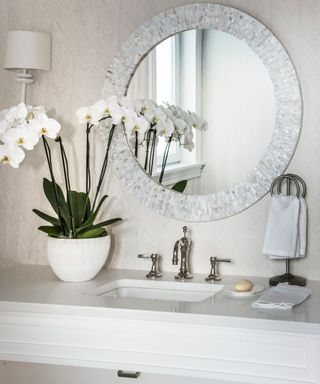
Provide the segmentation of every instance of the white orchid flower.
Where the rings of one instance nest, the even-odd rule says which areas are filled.
[[[91,122],[96,125],[98,124],[100,119],[105,118],[111,118],[113,123],[111,124],[116,125],[122,122],[123,113],[122,109],[119,104],[112,99],[110,97],[109,101],[104,100],[100,100],[95,103],[90,109],[91,117]]]
[[[149,128],[149,124],[147,120],[146,119],[142,117],[138,117],[136,114],[132,114],[125,122],[125,128],[129,136],[130,135],[135,135],[136,132],[140,134],[144,134]]]
[[[92,114],[92,110],[91,112],[90,107],[81,107],[76,111],[76,115],[78,120],[80,124],[85,124],[90,123],[93,117]]]
[[[176,133],[179,135],[183,135],[186,129],[187,129],[187,125],[186,123],[183,119],[175,117],[174,117],[171,119],[175,128]]]
[[[50,138],[55,139],[61,128],[61,125],[54,119],[50,118],[45,114],[40,114],[37,119],[34,119],[30,121],[29,125],[30,129],[34,130],[37,134],[39,137],[44,135],[45,136]]]
[[[113,126],[114,125],[117,125],[121,123],[122,122],[125,115],[123,109],[116,103],[110,102],[108,105],[107,109],[108,113],[108,116],[111,117]]]
[[[124,106],[121,106],[117,103],[113,102],[109,102],[106,107],[105,112],[106,115],[111,118],[112,123],[113,125],[117,125],[125,122],[127,118],[129,118],[132,113],[134,113],[132,110]]]
[[[166,115],[168,119],[169,119],[172,121],[175,128],[176,133],[180,135],[182,135],[183,134],[186,127],[186,125],[185,121],[178,117],[177,118],[177,114],[169,107],[160,106],[160,107]]]
[[[16,127],[25,121],[27,116],[28,112],[27,108],[24,103],[21,103],[17,106],[11,107],[7,112],[5,118],[11,127],[14,128]]]
[[[201,118],[195,113],[193,112],[189,112],[187,118],[189,122],[192,126],[193,128],[201,130],[206,130],[207,128],[207,122]]]
[[[191,128],[187,130],[184,136],[184,142],[183,147],[189,151],[191,152],[194,149],[195,145],[193,141],[193,135],[192,128]]]
[[[3,138],[4,143],[9,145],[10,146],[22,146],[26,149],[28,150],[32,150],[39,140],[39,137],[36,132],[28,127],[27,123],[26,125],[21,125],[16,128],[9,129],[6,133]]]
[[[202,130],[206,130],[207,128],[207,122],[199,116],[194,112],[186,111],[177,106],[166,103],[166,108],[163,109],[164,111],[167,115],[173,122],[177,130],[177,125],[175,119],[178,119],[184,121],[186,125],[185,130],[187,126],[188,127],[190,128],[192,127],[196,129]],[[181,133],[182,129],[181,125],[179,128],[178,128],[180,132],[178,133]],[[169,117],[171,112],[173,117]]]
[[[137,99],[134,104],[134,109],[140,116],[140,114],[144,115],[147,111],[151,109],[155,109],[157,106],[157,104],[153,101],[149,99]]]
[[[158,123],[166,121],[167,118],[166,117],[165,113],[159,108],[155,108],[153,109],[149,109],[145,112],[144,117],[152,124],[158,124]]]
[[[183,134],[187,126],[186,122],[182,119],[178,117],[175,117],[174,120],[174,124],[177,131],[181,134]]]
[[[103,118],[104,117],[110,117],[108,102],[105,100],[97,100],[99,101],[95,102],[93,106],[89,107],[92,117],[92,118],[91,122],[96,125],[99,124],[99,120]]]
[[[93,105],[89,107],[88,108],[88,116],[90,116],[90,123],[94,125],[99,125],[101,119],[107,117],[108,115],[107,111],[106,102],[103,100],[99,100]]]
[[[166,137],[171,137],[174,132],[174,126],[171,120],[169,119],[165,120],[167,121],[160,121],[155,127],[159,136]]]
[[[1,145],[0,148],[0,163],[4,164],[8,164],[12,166],[14,168],[18,168],[20,163],[22,162],[25,156],[25,154],[23,150],[17,146],[5,145]]]
[[[129,120],[135,119],[133,118],[138,117],[136,113],[133,110],[123,107],[122,106],[121,111],[122,115],[121,122],[125,124]]]

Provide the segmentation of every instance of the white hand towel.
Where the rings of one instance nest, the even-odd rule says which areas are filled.
[[[299,219],[300,203],[298,198],[294,196],[274,195],[271,200],[271,204],[269,213],[263,249],[263,253],[270,256],[276,256],[286,258],[292,258],[296,256],[297,247],[299,230]]]
[[[297,305],[301,304],[305,300],[312,294],[312,290],[308,288],[289,285],[287,283],[283,283],[269,289],[256,301],[251,304],[253,308],[280,309],[291,309]]]
[[[299,230],[298,239],[297,254],[296,252],[297,257],[301,256],[302,257],[306,256],[307,240],[307,207],[306,202],[304,198],[300,198],[299,222]]]

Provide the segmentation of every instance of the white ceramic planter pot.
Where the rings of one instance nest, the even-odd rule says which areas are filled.
[[[110,236],[87,239],[61,239],[48,237],[48,257],[50,265],[55,273],[62,281],[71,282],[81,282],[90,280],[96,276],[105,263],[109,254],[110,244]]]

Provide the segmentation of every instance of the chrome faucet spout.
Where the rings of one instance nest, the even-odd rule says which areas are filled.
[[[179,240],[176,241],[174,246],[172,264],[177,266],[179,257],[178,258],[179,248],[180,245],[181,261],[180,270],[178,274],[174,278],[180,280],[189,279],[193,278],[189,268],[190,260],[191,240],[186,236],[187,234],[187,228],[185,225],[183,228],[183,237]]]

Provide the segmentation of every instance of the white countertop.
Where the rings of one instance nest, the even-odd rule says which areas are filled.
[[[309,281],[308,285],[313,291],[313,295],[303,303],[292,310],[272,310],[253,309],[250,305],[252,301],[257,299],[258,295],[248,298],[238,298],[219,292],[209,299],[199,302],[169,302],[146,299],[118,298],[91,295],[92,291],[97,287],[108,282],[120,279],[133,279],[144,280],[146,271],[134,270],[102,270],[95,279],[85,283],[63,283],[54,275],[49,266],[29,265],[20,265],[0,270],[0,311],[47,313],[62,315],[72,315],[84,317],[100,317],[133,319],[149,321],[177,322],[188,324],[231,326],[235,327],[257,329],[267,329],[277,331],[299,332],[320,334],[320,281]],[[230,285],[242,277],[236,276],[225,276],[219,284]],[[247,277],[255,283],[267,287],[269,282],[266,278]],[[175,273],[164,273],[163,280],[173,281]],[[205,275],[195,275],[193,282],[204,282]]]

